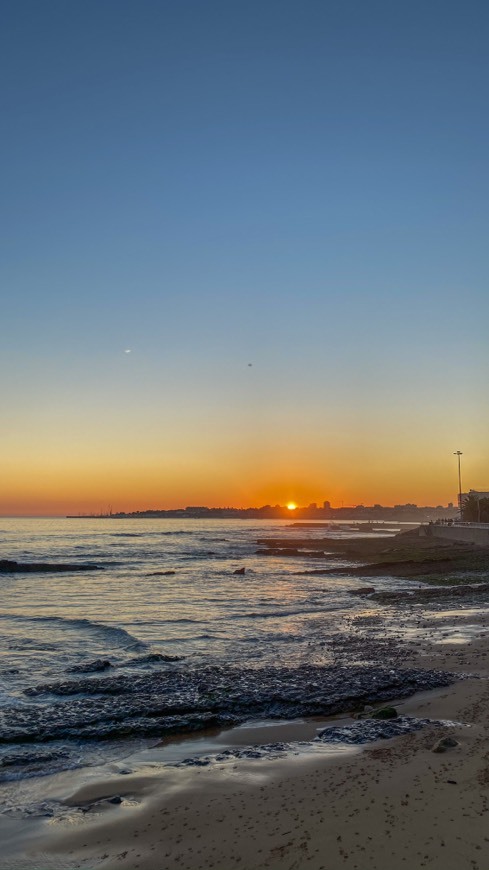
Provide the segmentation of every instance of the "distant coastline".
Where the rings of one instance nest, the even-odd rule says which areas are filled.
[[[129,512],[114,512],[68,515],[69,519],[237,519],[249,519],[305,521],[329,522],[343,520],[365,521],[375,523],[388,521],[418,523],[436,519],[451,519],[457,516],[457,510],[451,505],[445,507],[440,505],[419,507],[413,504],[386,506],[379,505],[369,506],[360,505],[347,507],[334,508],[326,503],[322,508],[312,505],[291,510],[286,506],[277,505],[248,508],[192,506],[174,510],[157,509]]]

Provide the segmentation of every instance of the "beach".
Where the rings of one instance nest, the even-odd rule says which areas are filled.
[[[459,744],[442,752],[432,752],[441,735],[440,727],[427,727],[418,732],[337,753],[267,760],[243,760],[190,770],[177,768],[118,776],[83,786],[65,798],[67,806],[86,809],[79,824],[47,826],[38,840],[30,844],[23,864],[18,856],[0,863],[0,867],[99,867],[109,870],[124,867],[142,870],[225,868],[288,870],[305,867],[315,870],[430,867],[434,870],[484,870],[489,860],[487,813],[489,778],[489,687],[488,678],[489,622],[484,618],[476,635],[468,644],[446,644],[436,653],[426,644],[420,649],[418,663],[474,676],[456,682],[453,686],[405,699],[397,706],[401,714],[455,723],[443,729]]]
[[[16,714],[24,730],[10,739],[31,740],[24,751],[20,743],[14,764],[25,750],[44,761],[44,774],[6,782],[3,795],[17,797],[0,816],[1,870],[71,870],[85,868],[157,870],[253,868],[351,870],[424,867],[483,870],[489,863],[488,800],[489,618],[486,605],[484,552],[420,546],[412,536],[368,541],[340,536],[311,568],[310,553],[325,545],[309,536],[295,555],[252,557],[251,546],[240,554],[256,584],[265,576],[272,585],[280,573],[294,590],[305,588],[309,597],[291,618],[291,597],[285,603],[280,643],[285,656],[289,647],[285,629],[294,626],[301,645],[286,664],[218,659],[160,661],[150,648],[113,653],[111,666],[85,675],[77,665],[57,672],[57,681],[31,684]],[[233,538],[232,551],[216,568],[215,556],[210,557],[216,584],[232,590],[227,577],[235,563],[237,542]],[[103,630],[104,643],[126,644],[135,623]],[[188,729],[188,714],[161,717],[163,698],[167,715],[177,692],[180,712],[195,694],[190,711],[197,732]],[[329,590],[341,590],[341,608],[326,612]],[[123,739],[121,727],[111,709],[130,716],[130,733]],[[61,763],[47,759],[51,747],[70,748]],[[396,577],[382,576],[381,560],[399,565]],[[394,719],[374,719],[375,710],[394,707]],[[101,622],[82,623],[83,632],[98,636]],[[325,574],[323,599],[318,599],[317,571]],[[84,763],[69,769],[75,745]],[[100,715],[96,731],[80,717]],[[262,644],[278,643],[269,630]],[[66,725],[80,728],[78,743]],[[290,542],[294,529],[279,532]],[[363,585],[362,571],[376,587]],[[447,552],[453,573],[446,574]],[[63,725],[63,744],[55,729]],[[40,724],[34,731],[34,708]],[[215,712],[203,713],[203,702]],[[102,727],[111,739],[101,740]],[[198,570],[205,564],[197,553]]]

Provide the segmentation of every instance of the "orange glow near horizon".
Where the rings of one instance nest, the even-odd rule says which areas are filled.
[[[446,504],[457,500],[456,476],[446,474],[446,468],[431,467],[426,474],[399,468],[375,480],[366,473],[356,475],[346,468],[337,470],[335,475],[319,469],[317,474],[303,467],[295,477],[279,468],[257,468],[263,478],[253,480],[246,467],[239,476],[235,468],[221,467],[221,473],[214,473],[212,468],[192,468],[185,471],[180,464],[175,469],[135,463],[132,468],[109,462],[91,465],[85,463],[79,468],[51,463],[39,468],[33,462],[5,475],[0,500],[0,516],[53,516],[74,513],[101,513],[110,509],[114,512],[153,509],[177,509],[192,505],[245,508],[279,504],[287,507],[290,512],[313,503],[321,507],[326,499],[333,507],[380,504],[387,505],[410,503],[421,505]],[[476,488],[485,483],[483,473],[466,474],[466,488]],[[296,498],[290,501],[291,490]]]
[[[152,509],[177,509],[192,505],[245,508],[276,505],[304,507],[329,501],[333,507],[381,504],[385,506],[408,503],[437,506],[457,502],[457,469],[452,447],[463,446],[462,469],[463,490],[485,488],[489,479],[485,448],[474,438],[455,438],[449,429],[427,447],[425,433],[411,435],[402,442],[393,431],[364,434],[363,441],[350,430],[330,434],[327,444],[316,435],[314,427],[267,433],[209,424],[209,431],[190,429],[160,435],[161,426],[155,434],[138,423],[138,432],[129,432],[121,426],[118,433],[90,428],[78,431],[76,426],[42,430],[42,426],[5,436],[4,455],[8,460],[3,469],[0,497],[0,516],[51,516],[79,513],[124,512]]]

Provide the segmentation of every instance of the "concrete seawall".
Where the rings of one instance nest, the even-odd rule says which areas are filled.
[[[443,525],[429,524],[431,525],[422,525],[419,530],[420,536],[428,536],[436,538],[460,542],[471,543],[480,546],[489,547],[489,524],[474,524],[445,526]]]

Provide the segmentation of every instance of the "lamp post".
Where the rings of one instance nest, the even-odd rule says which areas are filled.
[[[452,454],[458,456],[458,474],[459,492],[458,496],[459,504],[459,508],[460,520],[462,520],[462,494],[461,471],[461,462],[460,458],[463,453],[459,450]]]

